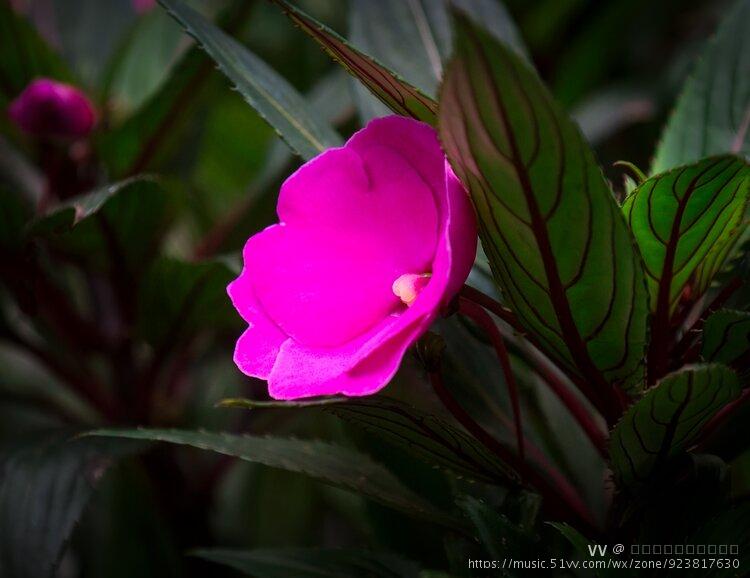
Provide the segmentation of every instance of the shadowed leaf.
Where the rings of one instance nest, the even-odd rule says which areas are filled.
[[[750,0],[739,0],[735,8],[727,12],[723,23],[714,38],[707,44],[692,76],[686,83],[668,123],[656,152],[652,173],[659,173],[674,167],[696,161],[706,156],[732,152],[741,154],[748,158],[750,154],[750,77],[750,44],[747,31],[750,27]]]
[[[506,553],[511,553],[515,556],[523,557],[532,553],[534,544],[534,540],[529,528],[524,528],[514,523],[505,515],[497,511],[488,505],[470,496],[463,496],[456,501],[460,507],[472,523],[480,541],[489,557],[500,560]]]
[[[395,113],[415,118],[434,125],[436,123],[437,103],[421,91],[402,79],[395,73],[348,43],[345,39],[284,0],[271,0],[298,26],[351,74],[365,84],[370,91]]]
[[[272,408],[281,409],[319,408],[371,433],[378,438],[396,445],[428,464],[454,473],[461,477],[493,483],[500,481],[516,485],[519,481],[517,474],[490,452],[480,443],[461,429],[436,416],[424,412],[404,402],[381,396],[365,398],[332,398],[295,402],[267,402],[244,399],[228,399],[218,403],[222,407],[234,407],[250,409]]]
[[[160,238],[164,233],[172,213],[171,198],[165,192],[158,180],[150,177],[134,177],[73,198],[58,205],[45,215],[31,222],[26,230],[29,237],[44,237],[55,243],[58,248],[104,266],[103,249],[109,248],[117,252],[122,261],[119,265],[126,267],[131,271],[136,271],[149,263],[153,257]]]
[[[611,433],[610,452],[612,467],[619,485],[624,488],[647,483],[667,461],[685,450],[696,437],[702,427],[718,410],[737,396],[739,392],[737,376],[733,371],[723,365],[712,364],[700,366],[689,367],[669,375],[662,380],[629,409]]]
[[[167,10],[205,50],[229,79],[234,83],[241,94],[296,152],[307,160],[327,149],[341,144],[341,139],[331,127],[311,112],[305,100],[290,84],[263,61],[194,10],[179,0],[158,0]]]
[[[14,442],[0,447],[0,562],[0,575],[17,578],[38,578],[50,576],[60,557],[63,549],[91,496],[95,486],[111,464],[113,458],[135,449],[136,445],[109,440],[71,440],[72,431],[55,431],[24,442]]]
[[[383,0],[376,2],[365,0],[355,0],[351,3],[349,15],[349,36],[352,44],[390,69],[431,98],[435,98],[443,70],[443,64],[450,56],[452,48],[448,0]],[[497,0],[453,0],[453,4],[466,14],[469,18],[523,55],[526,50],[514,23],[501,2]],[[356,83],[355,88],[356,98],[362,119],[366,121],[389,113],[388,108],[372,96],[362,84]]]
[[[428,414],[397,400],[377,397],[364,399],[353,399],[345,403],[327,406],[326,411],[367,430],[377,437],[396,445],[427,463],[472,479],[495,483],[500,482],[513,484],[519,483],[518,475],[508,466],[500,461],[472,436],[434,415]]]
[[[223,262],[217,260],[193,263],[166,257],[159,257],[146,272],[139,289],[136,328],[139,335],[155,346],[173,346],[176,341],[192,334],[199,328],[215,329],[236,326],[238,321],[226,295],[226,287],[235,275]]]
[[[0,61],[0,90],[8,99],[16,97],[32,80],[38,77],[50,77],[61,81],[72,82],[72,76],[66,64],[47,44],[30,23],[22,16],[14,11],[10,2],[2,1],[0,5],[0,53],[4,54]]]
[[[710,316],[706,321],[703,327],[702,346],[702,356],[704,360],[721,363],[732,366],[739,371],[746,369],[750,366],[750,313],[741,311],[720,310]]]
[[[423,499],[409,490],[388,470],[365,455],[349,449],[321,441],[305,441],[295,439],[207,432],[203,431],[146,429],[130,430],[119,430],[112,429],[93,431],[88,435],[160,441],[202,449],[293,472],[301,473],[328,484],[362,494],[376,501],[410,514],[454,527],[458,522],[451,517],[437,510]]]

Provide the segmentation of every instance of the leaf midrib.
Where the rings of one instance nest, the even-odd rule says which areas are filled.
[[[674,261],[681,236],[682,218],[692,195],[697,188],[697,184],[700,179],[722,162],[721,158],[693,177],[684,194],[679,200],[673,221],[668,242],[665,249],[665,255],[659,282],[654,318],[652,324],[652,346],[649,356],[649,364],[648,379],[652,383],[664,374],[666,369],[668,351],[667,344],[670,315],[671,293],[674,269]],[[677,182],[683,173],[675,177],[673,188],[677,186]],[[658,186],[657,182],[654,187]]]
[[[531,219],[531,230],[539,249],[550,290],[549,295],[567,346],[570,350],[575,364],[586,379],[590,380],[597,386],[606,390],[609,385],[591,359],[587,348],[577,327],[565,295],[565,290],[552,251],[545,220],[536,201],[532,184],[525,169],[505,105],[497,90],[494,80],[490,80],[489,84],[497,105],[511,151],[510,159],[520,183]],[[482,46],[473,38],[483,65],[488,74],[488,78],[492,79],[492,71]],[[599,401],[602,409],[606,408],[606,402],[595,388],[586,387],[589,391],[589,396]],[[512,69],[514,64],[510,63]]]

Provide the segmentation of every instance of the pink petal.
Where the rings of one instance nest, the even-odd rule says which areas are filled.
[[[281,188],[278,211],[282,222],[249,239],[245,252],[245,270],[229,292],[253,296],[249,303],[233,294],[235,305],[252,326],[238,344],[238,352],[257,355],[253,374],[268,377],[270,395],[281,400],[332,394],[369,395],[384,387],[395,374],[408,347],[424,332],[465,281],[475,257],[477,239],[475,217],[467,195],[445,161],[434,130],[422,123],[396,116],[373,121],[350,139],[344,148],[330,150],[299,169]],[[419,295],[407,309],[394,294],[392,285],[401,275],[432,273],[427,283],[414,284]],[[276,357],[269,372],[269,361]]]
[[[269,319],[256,299],[248,270],[246,266],[239,277],[228,286],[227,290],[234,306],[249,325],[248,329],[244,332],[237,342],[234,354],[234,360],[236,364],[245,374],[262,379],[268,379],[282,343],[287,339],[286,335]]]
[[[304,167],[285,183],[279,200],[279,213],[283,223],[267,229],[249,241],[246,256],[257,296],[267,314],[294,340],[311,347],[333,347],[347,342],[363,334],[385,316],[401,308],[399,299],[392,292],[392,283],[406,272],[429,272],[434,251],[437,229],[437,215],[432,193],[403,159],[387,149],[369,149],[365,165],[357,154],[344,148],[328,152]]]
[[[12,121],[25,132],[40,137],[79,138],[87,135],[93,128],[96,121],[96,113],[91,102],[82,91],[72,86],[49,79],[41,78],[31,82],[9,106],[8,113]]]

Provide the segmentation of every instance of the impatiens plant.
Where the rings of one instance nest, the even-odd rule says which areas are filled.
[[[304,94],[239,40],[247,6],[230,7],[215,19],[180,0],[159,0],[163,12],[134,1],[140,19],[172,17],[197,43],[189,50],[175,44],[173,74],[124,120],[117,119],[116,74],[128,57],[126,46],[98,92],[86,89],[19,15],[3,7],[7,27],[25,35],[43,70],[3,65],[12,157],[2,193],[0,337],[45,367],[64,393],[26,401],[50,404],[60,419],[0,456],[0,536],[14,536],[0,547],[0,576],[51,576],[61,559],[130,574],[74,553],[106,520],[117,500],[99,504],[67,550],[65,544],[106,468],[121,463],[108,492],[129,494],[129,479],[141,488],[135,498],[172,520],[177,551],[188,549],[201,561],[191,575],[231,569],[256,577],[373,576],[409,577],[516,576],[532,566],[578,576],[574,560],[600,555],[593,575],[632,571],[650,547],[663,568],[699,575],[747,575],[750,549],[750,207],[750,0],[737,1],[703,51],[664,128],[648,170],[621,159],[616,166],[627,171],[624,189],[613,183],[592,148],[595,133],[582,113],[572,117],[557,98],[571,91],[546,86],[507,11],[496,0],[350,2],[349,41],[286,0],[263,3],[268,16],[332,58],[339,68]],[[241,168],[253,140],[233,124],[246,103],[281,137],[229,211],[220,190],[232,176],[212,174],[211,161]],[[213,62],[241,96],[202,130],[217,133],[201,151],[180,127],[206,94],[228,99],[226,85]],[[246,549],[219,549],[238,540],[222,539],[266,506],[260,536],[284,509],[300,523]],[[299,495],[280,479],[263,480],[256,465],[303,474],[328,487]],[[241,144],[233,166],[223,136],[237,133]],[[34,559],[34,525],[43,527],[44,555]],[[173,167],[186,160],[200,167],[188,177]],[[70,287],[84,288],[85,306],[70,299]],[[215,500],[225,513],[218,524],[207,511]],[[153,575],[184,575],[165,562]],[[671,553],[701,560],[677,566]],[[294,530],[315,527],[312,541]],[[174,445],[208,451],[174,453]]]

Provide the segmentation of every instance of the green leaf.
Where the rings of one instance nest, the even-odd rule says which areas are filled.
[[[750,190],[750,166],[740,159],[730,155],[706,159],[650,178],[636,188],[623,204],[623,210],[643,257],[651,309],[658,319],[673,312],[685,287],[690,286],[691,298],[697,298],[708,288],[715,275],[730,256],[737,237],[746,226],[742,221]]]
[[[377,61],[354,47],[339,35],[284,0],[271,0],[280,7],[287,16],[353,76],[365,84],[370,91],[395,113],[415,118],[433,125],[436,123],[437,103],[432,99]]]
[[[443,64],[450,56],[452,43],[447,0],[387,0],[376,2],[365,0],[355,0],[351,3],[349,15],[349,34],[352,44],[390,69],[431,98],[435,98],[443,70]],[[453,3],[464,12],[468,17],[522,54],[526,52],[514,23],[501,3],[495,0],[462,0]],[[372,97],[361,84],[356,84],[357,102],[364,120],[388,114],[388,109]]]
[[[63,81],[71,82],[72,78],[69,70],[62,60],[45,42],[30,23],[22,16],[14,11],[10,2],[4,1],[0,3],[0,53],[4,55],[0,61],[0,89],[8,99],[13,98],[25,88],[33,79],[41,76],[54,78]]]
[[[522,323],[551,355],[590,384],[589,397],[596,398],[609,382],[639,380],[646,333],[647,299],[639,257],[634,250],[631,234],[592,154],[575,124],[567,117],[532,70],[518,56],[462,17],[456,19],[456,50],[441,91],[440,134],[450,161],[470,193],[477,212],[481,239],[504,297]]]
[[[648,391],[640,400],[630,407],[611,433],[610,452],[612,467],[618,484],[624,488],[647,484],[669,460],[687,449],[702,427],[718,410],[737,396],[739,392],[738,378],[733,371],[723,365],[712,364],[685,368],[669,375]]]
[[[303,474],[328,484],[362,494],[376,501],[409,514],[450,526],[461,522],[437,510],[422,498],[409,490],[389,471],[365,455],[349,449],[320,441],[307,441],[292,439],[183,430],[161,430],[157,429],[121,430],[96,430],[89,435],[160,441],[193,447],[235,457],[248,461]]]
[[[305,159],[310,159],[327,149],[341,144],[341,139],[331,127],[311,112],[303,97],[284,79],[264,62],[197,12],[179,0],[159,0],[168,11],[204,49],[217,64],[223,73],[235,84],[239,92],[297,153]]]
[[[196,263],[180,261],[170,257],[159,257],[145,273],[140,289],[138,300],[138,313],[136,325],[139,335],[155,346],[164,345],[185,338],[201,327],[214,329],[235,326],[238,321],[226,295],[226,286],[236,276],[226,264],[220,261],[209,261]]]
[[[193,109],[191,105],[204,90],[206,77],[211,74],[211,69],[203,53],[195,46],[188,51],[174,67],[169,77],[157,92],[144,102],[138,110],[121,124],[99,136],[96,143],[100,155],[114,175],[120,176],[139,171],[150,166],[164,154],[164,149],[178,142],[184,131],[182,130],[192,116]]]
[[[430,465],[447,470],[462,477],[493,483],[500,481],[518,485],[518,475],[470,435],[437,416],[429,414],[398,400],[381,396],[366,398],[334,398],[297,402],[258,402],[242,399],[224,400],[218,405],[226,407],[263,408],[320,408],[371,433],[380,440],[392,443]]]
[[[194,556],[233,568],[245,574],[259,578],[286,578],[290,576],[297,578],[350,578],[354,576],[365,576],[375,578],[417,578],[419,570],[418,565],[391,554],[350,549],[324,549],[284,548],[282,549],[228,550],[200,550],[193,552]]]
[[[116,106],[115,114],[134,110],[159,89],[163,82],[170,77],[171,68],[178,61],[180,54],[185,47],[182,41],[182,29],[163,10],[153,10],[137,19],[132,29],[118,48],[107,67],[107,79],[105,89],[107,99]]]
[[[0,575],[17,578],[41,578],[50,576],[62,553],[63,549],[91,496],[95,486],[111,463],[113,458],[133,450],[135,445],[93,439],[70,441],[71,431],[56,431],[0,447],[0,536]]]
[[[531,553],[531,547],[533,543],[533,537],[529,534],[530,528],[524,528],[513,523],[508,517],[475,498],[470,496],[463,496],[457,502],[474,526],[477,534],[489,557],[498,560],[505,557],[506,553],[511,553],[515,556],[522,557]]]
[[[750,153],[750,76],[746,73],[750,65],[750,45],[747,41],[747,31],[750,26],[750,0],[739,0],[734,8],[727,12],[724,20],[715,37],[707,44],[692,76],[687,82],[665,129],[652,166],[652,173],[660,173],[677,166],[694,162],[706,156],[732,152],[741,154],[747,157]]]
[[[125,35],[137,18],[130,2],[102,2],[98,0],[55,0],[49,7],[45,16],[51,20],[59,52],[64,55],[66,60],[89,86],[99,86],[107,63],[121,38]]]
[[[102,267],[102,249],[107,248],[115,252],[122,261],[119,265],[131,271],[138,271],[150,262],[171,215],[170,199],[165,193],[158,180],[148,177],[134,177],[73,198],[58,205],[45,215],[30,223],[27,231],[28,237],[53,239],[58,248],[95,262]]]
[[[517,473],[491,453],[471,435],[442,419],[400,401],[383,397],[351,399],[345,403],[328,405],[325,410],[368,431],[378,438],[398,446],[427,463],[472,479],[493,483],[518,484],[520,480]]]
[[[706,321],[703,327],[702,342],[702,350],[701,354],[704,360],[721,363],[732,366],[739,370],[746,368],[750,363],[750,312],[726,310],[721,310],[712,314]]]

